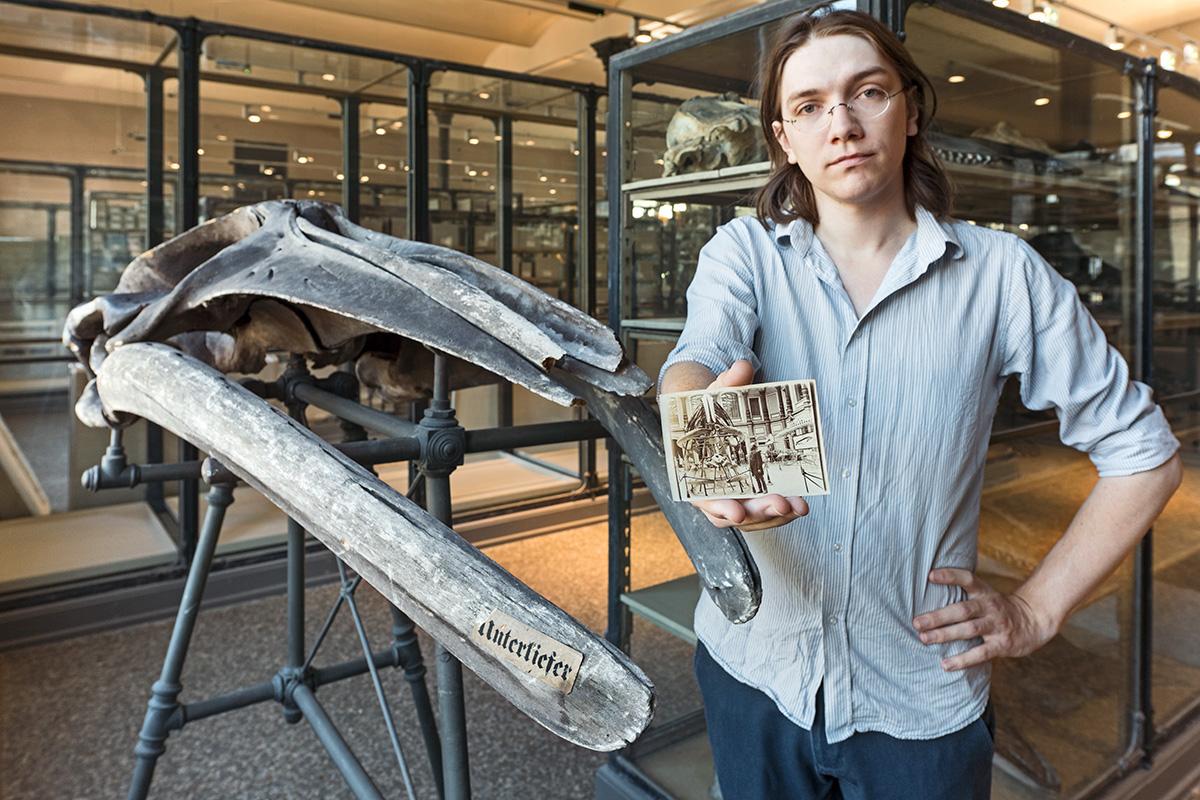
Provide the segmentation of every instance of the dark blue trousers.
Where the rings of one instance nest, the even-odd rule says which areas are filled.
[[[834,745],[826,742],[822,692],[818,690],[814,723],[811,733],[782,715],[770,697],[728,675],[700,643],[695,656],[695,670],[704,701],[706,721],[718,780],[725,800],[989,800],[995,723],[990,702],[982,717],[961,730],[930,740],[902,740],[877,732],[860,732]]]

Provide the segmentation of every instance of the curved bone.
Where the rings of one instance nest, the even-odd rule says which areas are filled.
[[[514,275],[463,253],[431,244],[398,239],[359,226],[346,219],[339,210],[334,219],[341,233],[345,236],[401,256],[419,258],[455,274],[463,280],[492,296],[528,320],[536,321],[572,357],[605,370],[616,370],[623,360],[624,354],[612,331],[581,310],[545,293]]]
[[[208,259],[201,268],[188,273],[165,298],[147,307],[129,324],[111,337],[110,350],[131,342],[165,339],[177,333],[193,330],[229,330],[245,316],[253,298],[270,298],[303,308],[324,349],[333,349],[345,344],[349,338],[383,330],[425,343],[451,355],[486,366],[491,371],[561,405],[570,405],[575,399],[502,340],[439,309],[424,290],[371,263],[345,251],[314,243],[299,228],[295,206],[279,206],[259,230]],[[290,342],[279,338],[273,345],[286,350]],[[304,263],[309,269],[295,268]]]
[[[297,521],[507,699],[549,730],[575,744],[601,751],[618,749],[636,738],[650,721],[653,703],[652,685],[646,675],[622,653],[521,583],[441,523],[290,418],[214,370],[163,344],[131,344],[114,351],[104,362],[98,377],[99,391],[107,409],[145,416],[213,455]],[[573,687],[567,694],[505,661],[477,635],[477,627],[496,612],[523,622],[559,645],[583,654]]]
[[[665,464],[660,421],[655,410],[642,397],[621,397],[602,391],[577,378],[556,370],[551,374],[585,400],[590,411],[617,441],[636,467],[690,558],[705,589],[713,601],[732,623],[742,623],[755,616],[761,601],[761,582],[756,568],[741,533],[734,528],[719,529],[712,525],[699,510],[689,503],[678,502],[673,499]]]

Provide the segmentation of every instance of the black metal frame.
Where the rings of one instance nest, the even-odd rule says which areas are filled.
[[[1134,377],[1154,387],[1152,273],[1154,233],[1154,164],[1148,154],[1153,152],[1157,91],[1168,86],[1200,101],[1200,81],[1160,70],[1155,61],[1113,51],[1102,44],[975,0],[857,0],[857,8],[881,20],[903,38],[906,13],[913,5],[933,6],[1032,41],[1066,50],[1130,76],[1138,113],[1137,216],[1135,235],[1136,339],[1132,370]],[[630,168],[631,133],[625,112],[635,95],[631,75],[657,80],[670,80],[671,70],[654,64],[656,60],[779,20],[815,3],[804,0],[778,0],[704,24],[661,41],[614,55],[610,61],[608,130],[609,242],[609,323],[628,347],[637,345],[621,323],[634,315],[629,283],[623,274],[628,258],[629,237],[624,235],[629,206],[620,188]],[[1162,728],[1156,726],[1153,710],[1152,664],[1153,529],[1149,530],[1134,552],[1127,740],[1124,752],[1110,768],[1081,791],[1080,798],[1099,794],[1134,769],[1150,767],[1154,753],[1169,736],[1200,718],[1200,696]],[[631,590],[629,570],[630,528],[626,465],[610,440],[609,640],[628,652],[631,614],[619,596]],[[648,748],[635,746],[611,756],[605,781],[621,775],[630,784],[630,796],[669,797],[636,765],[636,757]],[[1057,424],[1052,422],[997,434],[997,440]],[[661,737],[655,737],[656,746],[662,746]]]

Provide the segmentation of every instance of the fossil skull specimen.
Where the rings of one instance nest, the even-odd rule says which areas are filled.
[[[765,160],[767,156],[758,110],[741,102],[735,93],[727,93],[720,96],[701,96],[684,101],[669,122],[666,133],[667,148],[663,156],[663,177],[745,164]]]

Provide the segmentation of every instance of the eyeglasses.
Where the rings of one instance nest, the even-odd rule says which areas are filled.
[[[847,102],[841,102],[825,107],[813,102],[805,102],[797,110],[797,116],[791,119],[781,118],[782,122],[789,123],[797,130],[803,132],[814,132],[825,129],[830,124],[834,111],[840,106],[844,106],[861,121],[875,119],[885,114],[890,107],[891,99],[909,88],[905,87],[893,93],[889,94],[877,87],[868,87],[860,92]]]

